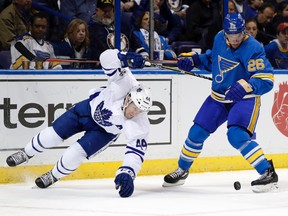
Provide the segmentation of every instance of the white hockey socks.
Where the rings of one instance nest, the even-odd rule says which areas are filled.
[[[77,142],[73,144],[67,149],[54,167],[52,171],[53,176],[59,179],[68,175],[76,170],[87,157],[87,154],[78,142]]]
[[[58,145],[63,142],[63,139],[57,134],[53,128],[54,127],[49,127],[45,129],[32,138],[32,140],[26,145],[25,150],[26,154],[31,157],[38,153],[40,153],[50,148]]]

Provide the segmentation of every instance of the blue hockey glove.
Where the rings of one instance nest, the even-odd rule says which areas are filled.
[[[253,91],[252,87],[249,83],[242,79],[241,79],[231,86],[225,94],[225,100],[229,100],[234,102],[238,102],[243,99],[246,94]]]
[[[121,62],[121,66],[124,67],[137,68],[143,68],[145,65],[145,59],[141,56],[143,55],[133,52],[127,52],[126,54],[123,52],[119,52],[118,54],[118,58],[119,58]]]
[[[116,190],[118,190],[120,187],[119,194],[120,196],[124,198],[124,197],[128,197],[132,195],[134,191],[134,183],[135,175],[134,171],[131,167],[125,166],[123,166],[119,168],[116,174],[116,176],[114,181]]]
[[[180,58],[177,63],[177,67],[182,70],[189,71],[191,71],[194,67],[198,67],[200,65],[200,61],[198,53],[194,52],[192,52],[190,58]]]
[[[182,58],[178,60],[177,65],[178,68],[185,71],[191,71],[194,67],[193,63],[191,59],[192,58]]]

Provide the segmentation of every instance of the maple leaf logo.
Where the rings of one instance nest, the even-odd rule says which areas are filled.
[[[94,119],[99,125],[106,126],[112,126],[112,123],[108,121],[109,119],[112,115],[112,111],[109,110],[105,108],[103,110],[104,105],[104,101],[102,101],[96,108],[95,112],[94,113]]]
[[[287,82],[284,82],[279,85],[279,91],[275,91],[274,98],[273,106],[272,109],[272,113],[271,113],[273,121],[275,125],[280,132],[287,137],[288,137],[288,86]]]

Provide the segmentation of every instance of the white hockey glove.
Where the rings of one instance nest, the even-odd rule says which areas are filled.
[[[242,79],[240,80],[239,80],[228,89],[225,94],[225,100],[229,100],[234,102],[238,102],[243,99],[244,96],[248,93],[253,91],[253,89],[251,85],[243,79]]]
[[[134,170],[130,167],[126,166],[122,166],[117,170],[115,179],[114,181],[116,190],[118,190],[120,187],[119,193],[120,197],[124,197],[122,198],[128,197],[132,195],[134,191],[134,183],[135,175]]]

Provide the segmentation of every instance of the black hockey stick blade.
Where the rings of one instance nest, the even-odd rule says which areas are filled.
[[[15,43],[15,48],[24,56],[29,60],[32,61],[34,60],[36,56],[32,53],[19,41]]]

